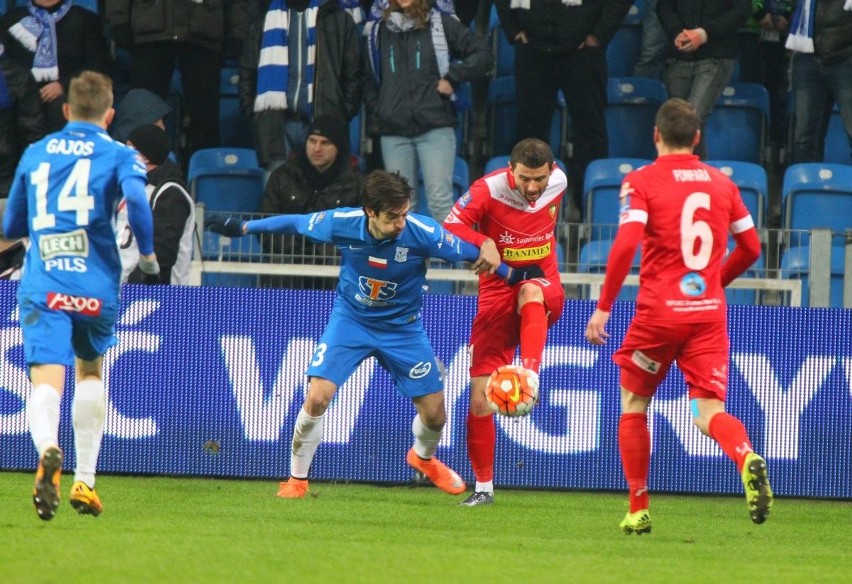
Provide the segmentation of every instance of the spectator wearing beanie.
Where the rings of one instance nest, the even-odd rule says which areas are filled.
[[[154,247],[161,268],[160,277],[162,284],[188,284],[195,220],[194,205],[181,171],[169,158],[171,146],[167,133],[157,125],[143,125],[132,130],[127,138],[127,144],[137,150],[146,166],[148,183],[146,189],[152,209],[154,224]],[[143,283],[143,277],[137,266],[139,257],[133,234],[126,222],[126,214],[123,201],[119,206],[119,219],[118,238],[123,268],[123,281],[131,283]]]
[[[349,154],[348,139],[348,127],[344,121],[328,116],[317,116],[310,125],[304,150],[291,156],[284,164],[273,171],[265,188],[262,203],[262,212],[269,214],[305,214],[338,207],[360,207],[360,194],[363,178],[360,172],[358,158]],[[309,242],[295,241],[290,237],[277,236],[263,239],[266,252],[283,259],[284,255],[332,257],[336,252],[333,247]],[[334,289],[334,280],[330,278],[311,278],[273,277],[263,279],[267,285],[279,287]],[[298,257],[286,261],[300,261]]]

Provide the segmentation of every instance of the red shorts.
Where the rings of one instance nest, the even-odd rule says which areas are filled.
[[[729,340],[725,321],[682,324],[638,324],[634,321],[630,326],[621,346],[613,356],[613,361],[621,367],[621,386],[639,396],[652,397],[664,379],[673,361],[677,360],[677,366],[683,374],[686,381],[690,398],[711,398],[725,401],[727,388],[727,372],[729,361]]]
[[[472,325],[470,348],[471,352],[471,377],[489,375],[499,367],[513,362],[520,339],[520,319],[517,308],[517,296],[520,286],[510,287],[503,285],[496,285],[492,287],[481,288],[478,303],[478,309]],[[560,282],[543,279],[529,281],[541,287],[544,297],[544,304],[548,319],[548,327],[552,326],[561,316],[564,303],[564,291]]]

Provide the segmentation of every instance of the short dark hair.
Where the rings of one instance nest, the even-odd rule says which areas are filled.
[[[552,150],[548,144],[541,140],[533,138],[527,138],[518,142],[513,148],[511,154],[510,165],[514,169],[516,165],[520,163],[529,168],[539,168],[545,165],[552,167],[554,162],[554,158]]]
[[[659,109],[655,118],[655,124],[660,134],[662,141],[668,146],[676,148],[691,148],[694,144],[695,137],[701,126],[700,118],[695,109],[688,101],[680,98],[670,98]]]
[[[409,200],[413,191],[406,178],[401,176],[398,172],[390,172],[383,170],[374,170],[367,175],[364,181],[361,193],[362,204],[365,210],[371,210],[378,214],[383,211],[394,211],[402,209]]]

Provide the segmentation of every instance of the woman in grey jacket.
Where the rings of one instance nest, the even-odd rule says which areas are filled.
[[[439,222],[447,216],[453,204],[452,175],[456,150],[455,128],[457,121],[456,91],[461,84],[486,76],[493,65],[493,55],[484,41],[452,15],[445,14],[432,7],[431,0],[391,0],[380,20],[369,23],[365,30],[368,42],[364,97],[372,134],[380,136],[384,166],[386,170],[399,172],[413,186],[418,184],[418,166],[421,172],[430,214]]]

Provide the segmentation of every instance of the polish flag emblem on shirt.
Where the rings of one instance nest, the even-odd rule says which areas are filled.
[[[372,267],[380,269],[387,269],[387,259],[379,258],[373,256],[369,256],[368,260],[368,264]]]

